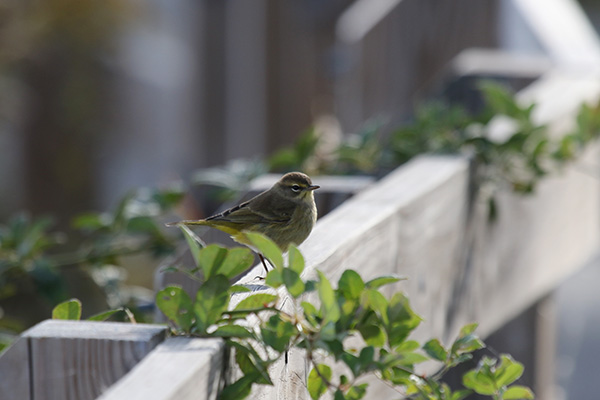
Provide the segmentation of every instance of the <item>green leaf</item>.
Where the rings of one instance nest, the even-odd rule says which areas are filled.
[[[288,268],[294,271],[299,275],[303,272],[305,266],[305,262],[304,258],[302,254],[297,247],[292,244],[288,250]]]
[[[279,315],[273,315],[265,325],[261,328],[261,332],[264,343],[268,345],[279,352],[283,352],[288,348],[291,337],[297,333],[296,328],[290,322],[281,320]]]
[[[405,340],[408,335],[415,329],[417,328],[421,321],[421,318],[414,312],[410,306],[408,298],[402,293],[398,292],[391,299],[385,316],[387,336],[391,347],[395,347]]]
[[[501,362],[494,374],[494,378],[496,379],[496,385],[499,387],[507,386],[511,384],[523,375],[524,368],[522,364],[513,360],[509,355],[501,355]]]
[[[370,371],[369,366],[373,363],[375,354],[375,350],[373,346],[367,346],[363,348],[362,349],[358,358],[361,366],[361,370],[365,372]]]
[[[405,279],[407,278],[402,278],[394,276],[383,276],[371,280],[367,282],[366,282],[365,286],[370,289],[375,289],[385,285],[397,282]]]
[[[265,280],[265,284],[271,287],[276,288],[280,287],[283,283],[282,270],[280,269],[273,269],[268,272]]]
[[[96,230],[110,226],[112,220],[109,215],[101,213],[86,213],[80,215],[73,219],[72,225],[75,229],[79,229],[83,230],[92,231]]]
[[[438,339],[431,339],[423,345],[423,350],[431,357],[436,360],[443,362],[447,360],[448,356],[448,352],[443,346]]]
[[[461,329],[459,335],[459,337],[465,337],[465,336],[473,334],[473,333],[476,329],[478,327],[478,323],[469,323],[471,324],[464,325]]]
[[[55,306],[52,312],[52,319],[65,320],[79,320],[81,317],[81,313],[82,307],[81,302],[77,299],[70,299]]]
[[[308,322],[312,324],[312,325],[316,327],[319,323],[318,324],[317,318],[319,317],[319,313],[318,311],[313,304],[306,302],[302,302],[301,305],[304,311],[304,314]]]
[[[216,337],[224,337],[231,338],[229,337],[242,338],[254,338],[254,334],[247,329],[239,325],[230,324],[228,325],[223,325],[218,327],[215,331],[211,333],[211,336]]]
[[[189,296],[181,287],[175,286],[169,286],[159,291],[156,295],[156,304],[166,317],[175,323],[179,328],[185,332],[189,332],[193,324],[194,315],[193,310],[193,303]]]
[[[534,395],[532,391],[528,388],[523,386],[516,385],[507,389],[504,393],[502,399],[505,400],[511,400],[530,399],[534,399]]]
[[[338,291],[340,291],[345,298],[352,299],[359,299],[365,287],[363,280],[357,272],[352,270],[345,270],[340,278],[338,282]]]
[[[351,354],[347,352],[343,352],[340,358],[350,369],[355,377],[359,375],[361,366],[360,362],[358,357]]]
[[[243,272],[249,269],[253,264],[254,260],[254,256],[251,251],[251,250],[245,247],[237,247],[228,250],[226,257],[220,267],[216,272],[225,275],[228,279],[232,279]]]
[[[251,354],[256,358],[256,353],[248,351],[248,348],[241,344],[233,342],[235,350],[235,359],[241,371],[246,375],[252,374],[255,375],[259,375],[260,379],[255,383],[273,385],[273,383],[266,369],[264,364],[259,361],[263,361],[258,358],[259,362],[255,363],[250,356]]]
[[[386,323],[388,322],[387,315],[388,301],[380,292],[374,289],[368,289],[363,292],[361,302],[363,306],[371,309],[379,314]]]
[[[209,279],[214,276],[220,274],[221,267],[225,260],[229,252],[226,248],[215,244],[211,244],[201,249],[198,253],[198,259],[197,261],[198,265],[203,271],[205,279]]]
[[[178,225],[181,230],[182,231],[195,262],[196,266],[200,266],[200,252],[202,248],[198,242],[195,237],[197,236],[192,232],[190,228],[184,225]],[[206,273],[205,278],[207,279]]]
[[[472,391],[470,390],[460,390],[452,393],[450,400],[462,400],[464,399],[471,394],[472,394]]]
[[[479,394],[484,395],[491,395],[495,394],[497,390],[492,379],[484,374],[476,370],[471,370],[463,375],[462,382],[465,387],[473,390]]]
[[[249,373],[251,374],[246,374],[235,382],[229,385],[225,386],[219,395],[219,400],[234,400],[243,399],[247,397],[250,393],[252,384],[261,378],[259,373]]]
[[[268,307],[277,301],[278,296],[276,295],[265,293],[259,293],[257,294],[251,295],[246,298],[239,303],[235,308],[236,311],[243,310],[253,310],[261,308],[266,308]]]
[[[123,312],[125,311],[121,308],[117,309],[109,310],[95,314],[86,319],[89,321],[104,321],[111,317],[113,315],[119,312]]]
[[[242,293],[251,292],[251,288],[250,290],[248,287],[241,285],[233,285],[232,287],[231,285],[229,292],[231,293]]]
[[[317,289],[319,297],[321,301],[321,314],[323,318],[323,324],[325,324],[329,321],[336,322],[340,317],[340,312],[338,304],[336,300],[335,293],[332,288],[330,283],[321,271],[318,271],[319,281],[317,285]]]
[[[371,346],[382,347],[384,346],[387,338],[384,331],[379,325],[359,325],[358,329],[366,343]]]
[[[330,367],[324,364],[316,364],[311,370],[308,377],[308,390],[310,395],[313,400],[319,399],[321,395],[325,393],[328,387],[328,383],[323,380],[322,376],[328,381],[330,381],[332,375],[332,371]]]
[[[144,233],[157,235],[162,236],[160,229],[158,227],[155,219],[149,216],[135,216],[128,220],[127,223],[126,229],[128,232],[139,233]]]
[[[196,326],[201,333],[205,333],[208,328],[218,320],[223,312],[227,310],[230,297],[228,291],[230,285],[226,277],[222,275],[217,275],[207,280],[200,288],[197,293],[196,300],[194,304],[194,312],[196,319]]]
[[[288,291],[295,299],[304,293],[305,286],[298,273],[290,268],[284,268],[281,273],[283,281]]]
[[[255,248],[272,263],[277,268],[283,268],[283,258],[282,253],[278,246],[269,238],[259,233],[253,232],[245,232],[247,237]]]
[[[347,393],[345,397],[346,400],[358,400],[362,399],[365,396],[368,385],[367,383],[363,383],[363,384],[356,385],[351,387],[349,391]]]

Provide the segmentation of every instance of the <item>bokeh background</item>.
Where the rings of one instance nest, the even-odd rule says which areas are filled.
[[[522,16],[517,2],[509,0],[399,1],[349,0],[4,0],[0,2],[0,222],[25,209],[35,217],[51,213],[57,227],[68,229],[71,219],[84,211],[112,209],[127,192],[136,187],[162,187],[189,180],[198,169],[223,165],[236,159],[262,159],[297,140],[308,128],[317,126],[332,143],[360,130],[366,122],[378,119],[383,134],[409,119],[417,105],[436,96],[453,97],[469,105],[469,68],[457,61],[477,60],[478,51],[493,50],[517,55],[526,67],[507,81],[519,90],[549,68],[555,60],[535,31]],[[586,384],[572,383],[593,369],[577,362],[579,353],[600,355],[592,331],[600,338],[600,321],[583,317],[562,326],[559,334],[570,339],[560,349],[561,365],[571,366],[556,373],[566,398],[592,399],[589,394],[577,392]],[[593,303],[582,299],[577,279],[597,283],[597,279],[577,278],[559,292],[561,315],[568,315],[572,302],[582,303],[578,311]],[[600,23],[600,1],[584,0],[577,9],[597,27]],[[584,274],[598,275],[594,265]],[[137,281],[151,286],[151,277]],[[592,29],[583,18],[582,30]],[[482,75],[498,74],[488,69]]]

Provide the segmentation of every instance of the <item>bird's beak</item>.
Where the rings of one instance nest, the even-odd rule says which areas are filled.
[[[306,188],[307,191],[312,191],[320,188],[320,186],[318,185],[311,185]]]

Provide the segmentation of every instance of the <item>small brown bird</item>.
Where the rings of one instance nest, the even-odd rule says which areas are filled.
[[[252,248],[252,244],[246,236],[244,231],[257,232],[263,234],[271,239],[283,251],[287,251],[290,244],[299,245],[308,237],[317,219],[317,211],[314,199],[313,191],[321,186],[312,184],[310,177],[300,172],[292,172],[284,175],[274,186],[251,199],[211,217],[201,220],[188,220],[167,224],[168,226],[177,225],[202,225],[216,228],[229,234],[236,241]],[[258,253],[266,271],[268,271],[263,255]]]

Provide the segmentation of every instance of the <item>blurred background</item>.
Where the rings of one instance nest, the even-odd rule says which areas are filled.
[[[24,210],[34,217],[52,214],[55,228],[69,229],[72,218],[84,212],[114,209],[133,187],[161,188],[189,181],[199,169],[224,165],[238,159],[254,160],[272,156],[278,150],[297,142],[312,126],[329,143],[338,143],[376,119],[378,132],[384,136],[411,118],[417,106],[429,99],[442,97],[476,110],[480,103],[473,87],[475,78],[496,78],[518,91],[556,65],[597,63],[596,55],[584,52],[563,52],[548,43],[545,28],[535,25],[535,1],[491,0],[460,0],[442,2],[433,0],[225,0],[3,0],[0,4],[0,222]],[[567,43],[566,48],[599,47],[590,21],[600,24],[600,1],[553,1],[567,10],[575,30],[590,41]],[[20,301],[5,302],[14,292],[5,290],[0,298],[5,311]],[[561,384],[568,388],[574,368],[560,374]],[[133,282],[151,290],[152,278],[147,275]],[[83,307],[103,309],[106,301],[88,301]],[[48,315],[49,306],[39,306],[43,311],[30,322]],[[71,277],[74,287],[87,287],[77,278]],[[196,216],[209,213],[196,204]],[[13,322],[15,330],[29,323]],[[100,280],[111,280],[106,270]]]

